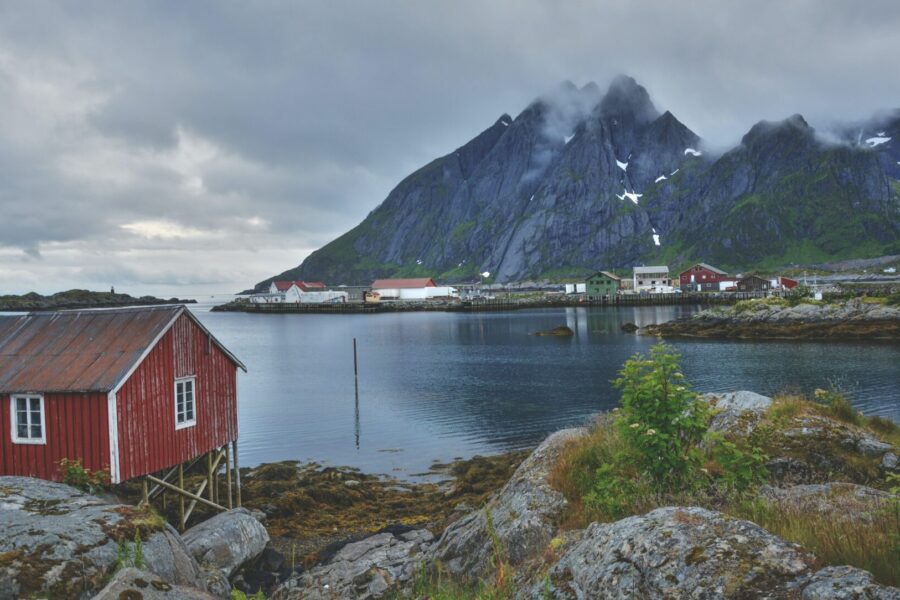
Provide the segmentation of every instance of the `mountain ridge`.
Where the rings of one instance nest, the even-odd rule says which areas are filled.
[[[678,264],[702,260],[733,268],[868,257],[900,252],[900,110],[826,143],[799,113],[780,121],[758,121],[735,147],[713,158],[703,151],[703,140],[669,111],[659,112],[646,89],[629,76],[615,78],[604,94],[593,82],[579,88],[567,81],[531,103],[513,119],[506,113],[465,144],[405,177],[363,222],[306,258],[300,265],[275,277],[324,280],[336,284],[366,284],[376,277],[428,275],[452,282],[470,279],[486,269],[500,282],[582,274],[602,268],[612,269],[659,261]]]

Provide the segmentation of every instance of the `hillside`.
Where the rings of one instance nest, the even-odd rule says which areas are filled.
[[[701,139],[670,112],[659,112],[645,88],[629,77],[616,78],[604,94],[594,83],[579,89],[569,82],[533,102],[514,119],[505,114],[465,145],[407,176],[363,222],[278,277],[350,284],[367,283],[376,277],[429,275],[448,281],[470,279],[487,269],[499,282],[580,274],[599,269],[631,268],[634,264],[662,262],[675,266],[699,259],[733,269],[870,257],[900,253],[900,112],[842,130],[840,140],[823,141],[800,115],[754,125],[738,146],[717,157],[704,151]]]

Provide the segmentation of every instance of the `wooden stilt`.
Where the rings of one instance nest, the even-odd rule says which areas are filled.
[[[214,480],[213,467],[213,454],[211,450],[207,455],[207,484],[209,500],[215,504],[213,478]]]
[[[184,532],[185,520],[185,503],[183,495],[179,494],[179,513],[180,519],[179,530]],[[178,486],[179,490],[184,490],[184,473],[183,464],[179,464],[178,469]]]
[[[180,495],[215,509],[225,511],[225,508],[208,500],[199,495],[187,491],[183,489],[179,489],[173,485],[158,479],[152,476],[147,476],[150,480],[171,490],[179,494]]]
[[[148,476],[145,476],[142,481],[142,506],[149,506],[149,493],[148,480]]]
[[[236,484],[236,503],[237,507],[242,507],[241,486],[241,482],[240,477],[237,439],[232,442],[233,465]]]
[[[229,509],[233,508],[232,478],[230,451],[229,444],[225,443],[225,459],[226,463],[225,467],[226,477],[227,499]]]

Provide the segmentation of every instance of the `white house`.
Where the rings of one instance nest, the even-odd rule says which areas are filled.
[[[345,292],[327,291],[325,284],[320,282],[288,281],[273,281],[270,285],[269,294],[256,294],[251,297],[251,302],[260,303],[332,303],[347,302],[349,294]]]
[[[637,292],[645,291],[656,292],[672,291],[671,281],[668,266],[641,266],[639,267],[634,267],[633,276],[633,289]]]
[[[381,300],[424,300],[443,297],[458,297],[458,289],[448,286],[437,286],[432,278],[412,278],[408,279],[379,279],[374,281],[372,285],[372,291],[379,293]]]

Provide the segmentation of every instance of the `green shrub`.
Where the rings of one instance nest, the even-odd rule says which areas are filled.
[[[827,409],[828,414],[842,421],[859,426],[865,425],[866,421],[865,417],[857,411],[843,393],[835,390],[830,390],[816,389],[814,393],[814,397],[817,402],[824,405]]]
[[[110,482],[110,476],[108,472],[103,470],[91,471],[85,468],[82,463],[81,459],[71,460],[65,458],[59,461],[59,469],[62,475],[63,483],[92,494],[107,488]]]

